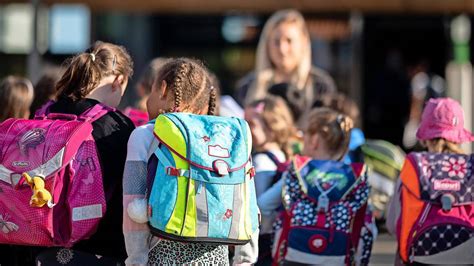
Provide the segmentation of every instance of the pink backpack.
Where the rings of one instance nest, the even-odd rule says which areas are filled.
[[[424,153],[412,153],[408,155],[400,175],[402,184],[400,193],[401,207],[400,216],[397,222],[397,237],[399,245],[399,254],[402,260],[407,263],[442,264],[474,264],[474,155],[470,155],[439,153]]]
[[[96,231],[98,224],[106,209],[101,167],[95,142],[92,136],[92,123],[113,109],[100,104],[94,106],[79,116],[70,114],[48,113],[50,102],[37,112],[35,119],[31,120],[21,119],[9,119],[0,124],[0,243],[20,245],[51,246],[71,247],[77,241],[88,238]]]

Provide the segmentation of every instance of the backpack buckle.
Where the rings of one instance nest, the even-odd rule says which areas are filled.
[[[250,177],[251,180],[254,176],[255,178],[256,172],[255,167],[252,166],[248,171],[248,173]]]
[[[229,174],[229,168],[228,163],[222,160],[217,160],[215,161],[214,161],[213,165],[215,172],[216,172],[221,176],[225,176]]]
[[[179,169],[177,169],[173,167],[167,167],[166,170],[166,174],[172,176],[179,176],[180,174],[180,173]]]

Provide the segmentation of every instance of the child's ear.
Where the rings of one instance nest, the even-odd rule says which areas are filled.
[[[114,91],[118,89],[121,89],[121,87],[125,80],[125,77],[122,75],[117,75],[114,80],[112,86],[112,88]]]
[[[167,95],[169,88],[168,90],[167,84],[165,80],[162,81],[162,82],[159,90],[161,99],[165,99],[165,98]]]
[[[311,150],[316,150],[318,147],[320,143],[319,144],[320,140],[320,139],[318,134],[315,134],[311,136],[310,139]]]

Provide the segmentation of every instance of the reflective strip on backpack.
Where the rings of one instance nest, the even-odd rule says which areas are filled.
[[[243,198],[240,196],[242,196],[241,191],[242,184],[237,184],[239,185],[234,185],[234,198],[232,210],[234,210],[232,218],[231,228],[229,234],[229,238],[232,239],[238,239],[239,237],[239,229],[241,222],[241,217],[243,217],[241,214],[242,209],[239,210],[239,206],[242,202]]]
[[[196,219],[197,215],[196,206],[196,181],[192,179],[188,179],[188,190],[186,207],[185,214],[184,225],[183,230],[181,235],[183,236],[190,237],[196,237]]]
[[[197,227],[196,231],[196,235],[199,237],[207,237],[208,235],[209,219],[208,209],[207,196],[207,190],[204,183],[203,185],[201,182],[202,186],[200,190],[196,195],[196,220],[197,218],[196,227]]]

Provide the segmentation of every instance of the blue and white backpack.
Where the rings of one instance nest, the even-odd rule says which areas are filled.
[[[160,237],[178,241],[229,244],[246,244],[259,227],[259,211],[257,205],[254,181],[254,170],[250,157],[252,144],[250,131],[246,122],[242,119],[182,113],[169,113],[158,116],[155,122],[154,132],[156,139],[151,147],[148,168],[147,192],[149,225],[152,233]]]
[[[369,190],[365,175],[364,164],[356,163],[350,165],[335,161],[313,160],[307,157],[295,156],[289,170],[283,174],[284,182],[282,194],[282,200],[285,209],[275,224],[275,239],[273,249],[274,266],[283,262],[324,265],[351,265],[355,263],[363,265],[368,265],[369,261],[373,238],[367,224],[373,221],[371,213],[367,211],[367,201]],[[360,256],[356,259],[356,254]]]

